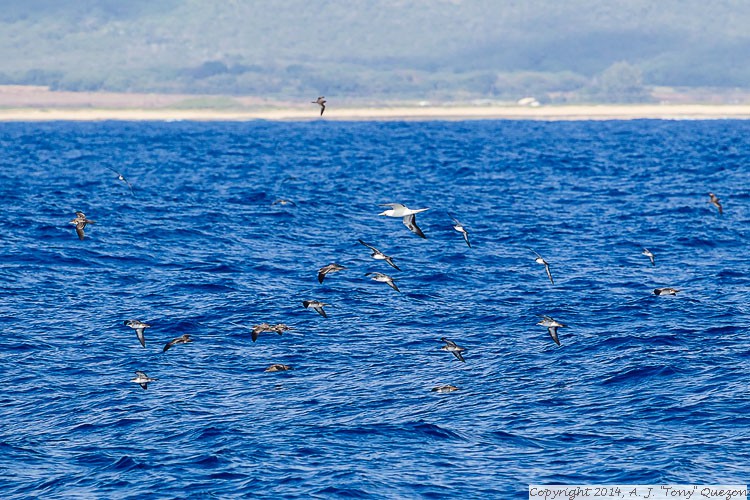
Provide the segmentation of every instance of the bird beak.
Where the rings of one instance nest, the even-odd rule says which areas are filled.
[[[380,216],[384,216],[386,215],[386,211],[383,212],[378,214]]]

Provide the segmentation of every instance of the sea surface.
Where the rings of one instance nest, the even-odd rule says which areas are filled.
[[[304,123],[249,122],[245,123],[0,123],[0,190],[3,221],[0,268],[0,492],[3,498],[527,498],[528,484],[747,484],[750,475],[750,121],[465,122],[329,122],[324,120]],[[399,219],[379,216],[389,201],[427,210],[415,218],[428,239],[413,235]],[[247,327],[264,322],[294,327],[282,335],[263,333],[254,343]],[[539,322],[544,314],[561,322],[559,347]],[[358,238],[393,257],[401,272],[372,257]],[[71,221],[78,210],[94,221],[79,241]],[[463,363],[442,349],[442,336],[465,348]],[[124,320],[147,322],[145,349]],[[364,274],[378,271],[393,276],[400,293]],[[138,369],[157,379],[145,390],[131,380]],[[317,282],[318,269],[332,262],[347,267]],[[302,306],[304,300],[323,300],[328,318]],[[194,341],[162,352],[167,341],[188,333]],[[469,248],[448,214],[460,220],[469,232]],[[554,285],[536,260],[535,250],[549,263]],[[291,372],[264,372],[274,362],[291,365]],[[708,203],[709,191],[720,196],[724,214]],[[680,289],[676,296],[655,296],[658,286]],[[447,383],[459,388],[447,394],[431,390]],[[645,246],[655,254],[655,267],[642,252]]]

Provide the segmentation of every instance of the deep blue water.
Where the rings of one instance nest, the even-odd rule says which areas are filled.
[[[3,498],[50,497],[146,498],[185,497],[526,498],[528,483],[599,484],[746,484],[750,476],[749,324],[750,122],[733,121],[320,123],[0,123],[0,190],[5,228],[0,237],[0,365],[4,390],[0,398],[0,488]],[[428,240],[417,238],[397,219],[377,216],[388,201],[429,210],[416,217]],[[283,322],[295,328],[281,336],[267,332],[253,344],[248,331],[236,326]],[[81,242],[69,222],[78,209],[95,221]],[[559,348],[538,321],[544,313],[562,322]],[[370,257],[360,238],[394,257],[400,272]],[[444,336],[467,348],[464,364],[440,349]],[[123,320],[147,321],[145,350]],[[317,283],[317,269],[334,261],[348,268]],[[374,270],[393,276],[402,293],[363,275]],[[301,306],[309,298],[329,302],[327,319]],[[449,211],[469,230],[472,248],[452,229]],[[130,381],[136,369],[158,379],[145,390]],[[189,333],[195,342],[161,352],[166,341]],[[552,286],[531,248],[548,260],[556,283]],[[264,373],[271,363],[291,364],[293,372]],[[722,198],[724,215],[707,203],[709,191]],[[677,296],[654,296],[654,287],[679,287]],[[440,395],[431,388],[452,383],[460,390]],[[132,193],[108,167],[123,173],[133,186]],[[641,252],[645,246],[656,255],[654,268]],[[272,204],[283,197],[297,205]]]

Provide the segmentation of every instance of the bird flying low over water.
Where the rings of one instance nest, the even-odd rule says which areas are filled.
[[[151,325],[145,323],[138,320],[125,320],[123,323],[124,325],[134,329],[137,335],[138,339],[143,347],[145,348],[145,337],[144,332],[145,328],[151,327]]]
[[[541,255],[536,252],[537,251],[532,250],[536,255],[535,262],[536,262],[541,265],[544,265],[547,275],[551,283],[554,285],[554,281],[551,274],[549,264],[543,259]]]
[[[321,106],[320,116],[322,116],[324,111],[325,111],[325,105],[327,101],[326,101],[324,96],[319,96],[315,101],[311,101],[311,103],[315,103]]]
[[[182,344],[189,343],[193,342],[189,334],[185,334],[172,340],[165,345],[162,352],[167,352],[170,348],[176,345]]]
[[[254,343],[261,333],[269,332],[273,332],[277,333],[281,335],[286,331],[293,330],[293,328],[287,325],[280,323],[275,325],[271,325],[264,322],[260,324],[249,327],[241,324],[235,323],[230,321],[230,323],[236,326],[250,330],[251,330],[251,338]]]
[[[713,193],[709,193],[709,198],[710,196],[709,203],[710,203],[717,207],[719,214],[723,214],[723,208],[718,197]]]
[[[455,230],[463,235],[465,241],[469,248],[471,248],[471,245],[469,241],[468,233],[464,227],[454,216],[449,213],[448,215],[450,216],[454,223],[453,227],[454,229]]]
[[[80,211],[76,211],[76,218],[70,221],[70,223],[75,225],[76,232],[80,240],[84,240],[84,229],[87,224],[93,224],[97,221],[87,219],[84,213]]]
[[[668,287],[664,287],[666,288],[659,288],[655,289],[653,293],[656,295],[676,295],[680,290],[674,288]]]
[[[107,167],[108,169],[117,175],[117,179],[123,182],[129,187],[131,193],[134,197],[134,193],[132,185],[121,173],[109,167]]]
[[[278,204],[283,205],[285,205],[290,204],[288,205],[296,206],[296,205],[292,200],[286,199],[277,199],[271,204],[274,205]]]
[[[347,268],[336,263],[332,263],[323,267],[319,269],[318,274],[318,281],[322,284],[324,280],[326,275],[333,272],[341,271]]]
[[[386,203],[379,206],[387,206],[391,208],[382,212],[377,215],[384,216],[402,218],[403,224],[412,232],[422,238],[426,239],[426,237],[422,231],[417,225],[415,215],[418,213],[428,210],[430,208],[416,209],[411,209],[399,203]]]
[[[462,354],[466,349],[457,345],[456,343],[443,337],[439,340],[447,344],[440,349],[452,353],[460,362],[466,362]]]
[[[372,279],[375,281],[386,283],[392,288],[398,292],[400,292],[393,279],[389,276],[382,273],[374,272],[370,272],[365,274],[365,276],[372,276],[371,280]]]
[[[372,254],[371,255],[374,259],[379,260],[384,260],[391,266],[400,272],[400,268],[393,262],[392,257],[386,255],[382,252],[376,248],[366,243],[363,240],[359,239],[358,240],[359,243],[372,250]]]
[[[445,393],[451,392],[459,390],[458,387],[451,385],[444,385],[442,386],[438,386],[431,389],[432,392]]]
[[[153,382],[159,380],[156,378],[152,378],[148,376],[145,372],[141,371],[136,371],[136,377],[133,379],[131,379],[131,382],[137,383],[145,390],[147,389],[148,383]]]
[[[273,364],[263,371],[268,372],[273,372],[286,371],[293,370],[292,366],[281,364]]]
[[[655,260],[654,255],[649,249],[645,248],[644,249],[642,253],[642,254],[648,257],[649,258],[652,265],[653,266],[655,266]]]
[[[308,301],[307,300],[302,302],[304,307],[309,309],[313,309],[326,319],[327,315],[323,308],[324,306],[331,305],[316,300]]]
[[[561,327],[567,326],[563,324],[546,315],[542,317],[542,321],[536,324],[547,327],[549,333],[555,343],[560,347],[561,344],[558,337],[557,329]]]

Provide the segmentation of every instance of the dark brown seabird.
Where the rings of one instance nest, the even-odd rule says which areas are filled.
[[[719,214],[723,214],[723,208],[718,197],[713,193],[709,193],[710,200],[708,201],[712,204],[717,207]]]
[[[322,116],[324,111],[325,111],[325,105],[327,101],[326,101],[324,96],[320,96],[315,100],[317,101],[311,101],[311,103],[315,103],[321,106],[320,116]]]
[[[167,352],[170,348],[176,345],[182,344],[189,343],[193,342],[189,334],[185,334],[181,336],[172,340],[165,345],[162,352]]]
[[[318,281],[322,284],[324,280],[326,275],[333,272],[341,271],[347,268],[336,263],[332,263],[323,267],[319,269],[318,274]]]
[[[75,225],[76,232],[80,240],[84,240],[84,229],[87,224],[93,224],[97,221],[87,219],[84,213],[80,211],[76,211],[76,218],[70,221],[70,223]]]

